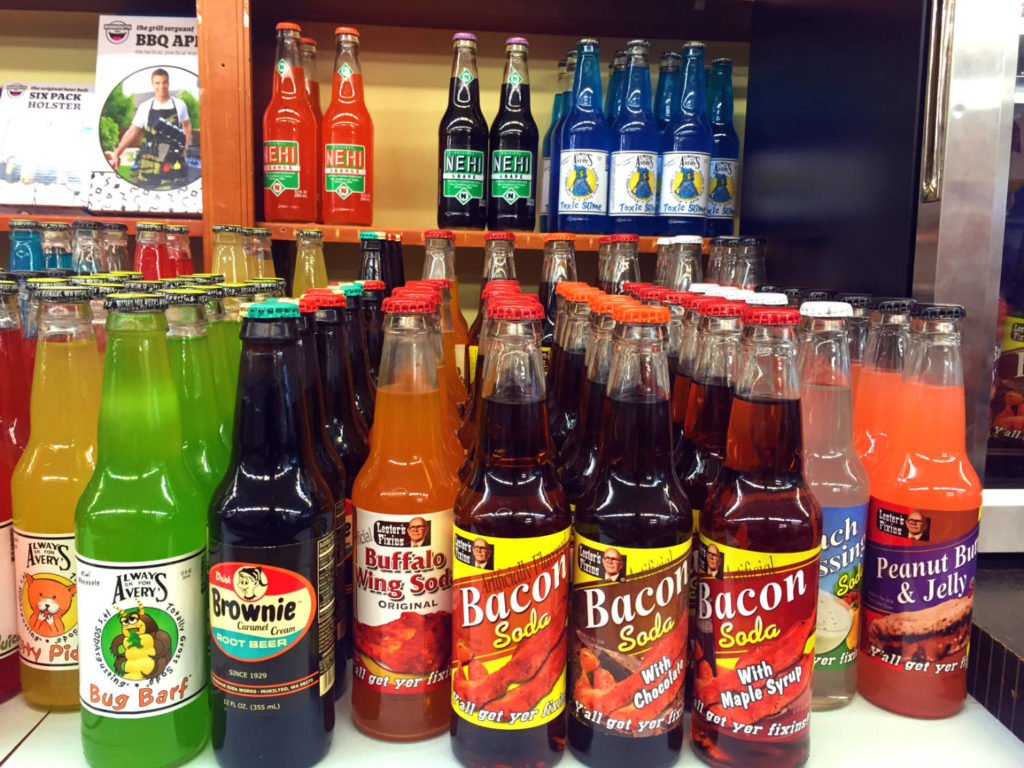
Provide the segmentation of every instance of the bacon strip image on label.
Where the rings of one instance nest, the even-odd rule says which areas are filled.
[[[397,619],[379,626],[373,626],[360,623],[356,624],[356,645],[359,652],[366,654],[386,668],[396,672],[425,675],[448,666],[450,649],[451,617],[449,613],[440,611],[424,615],[413,612],[405,612]]]

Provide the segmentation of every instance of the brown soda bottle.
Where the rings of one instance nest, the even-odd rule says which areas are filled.
[[[555,314],[553,320],[552,338],[550,343],[550,347],[547,357],[545,380],[546,395],[549,408],[553,398],[554,375],[561,361],[561,348],[560,343],[561,333],[564,326],[565,301],[564,294],[571,288],[588,287],[586,283],[575,281],[562,281],[555,284],[554,288],[555,300]]]
[[[376,280],[363,281],[363,293],[361,299],[361,330],[365,339],[368,366],[371,382],[375,388],[377,382],[383,342],[383,314],[381,310],[381,304],[385,297],[386,285],[382,281]]]
[[[582,385],[586,375],[585,354],[590,312],[588,299],[595,292],[590,287],[569,289],[564,295],[566,302],[565,322],[560,343],[561,352],[558,369],[553,376],[554,395],[548,399],[548,418],[552,441],[560,457],[562,447],[577,423],[579,415]]]
[[[468,391],[474,374],[476,354],[477,354],[481,327],[485,313],[483,308],[484,296],[483,292],[491,281],[498,280],[516,281],[515,255],[514,251],[515,235],[511,232],[489,232],[485,234],[484,263],[481,284],[480,310],[469,329],[464,366],[465,383]]]
[[[457,760],[468,768],[541,768],[557,763],[565,745],[566,652],[568,628],[570,513],[553,466],[545,413],[540,336],[544,311],[539,302],[490,303],[487,321],[494,330],[483,375],[477,462],[455,501],[453,616],[454,621],[452,689],[451,745]]]
[[[692,527],[690,504],[673,470],[669,410],[669,378],[664,349],[664,328],[670,319],[667,308],[619,303],[614,309],[613,354],[605,404],[599,466],[593,483],[579,500],[575,512],[572,605],[573,643],[569,657],[571,702],[569,706],[568,735],[571,749],[584,764],[596,768],[618,768],[625,764],[642,768],[662,768],[676,762],[683,740],[683,686],[686,663],[686,609],[691,567]]]
[[[700,307],[707,304],[719,302],[720,298],[695,295],[691,294],[683,300],[684,316],[677,361],[677,370],[672,389],[671,419],[673,427],[673,443],[677,472],[681,471],[681,458],[689,452],[684,429],[694,366],[696,361],[700,332]]]
[[[822,521],[821,509],[807,488],[803,475],[799,383],[797,365],[799,311],[788,308],[747,307],[743,315],[742,359],[730,416],[725,461],[700,514],[697,553],[697,609],[691,742],[696,755],[708,765],[750,768],[788,768],[803,764],[809,758],[811,691]]]
[[[667,332],[666,352],[673,389],[678,372],[680,347],[684,326],[685,309],[683,303],[689,294],[685,292],[669,290],[663,297],[662,304],[670,309],[670,321]]]
[[[576,281],[577,275],[575,252],[575,235],[571,233],[550,233],[544,236],[544,254],[538,292],[540,300],[545,309],[542,336],[542,346],[545,356],[545,370],[547,370],[553,338],[557,307],[556,285],[564,281]]]
[[[481,290],[480,306],[478,314],[474,321],[474,325],[470,329],[463,362],[464,382],[467,386],[468,400],[476,401],[476,379],[482,372],[482,368],[478,361],[480,344],[482,337],[481,331],[486,315],[486,307],[489,300],[493,297],[499,295],[520,294],[521,290],[517,280],[492,280]],[[460,428],[460,438],[465,446],[467,437],[466,428],[471,436],[475,431],[475,427],[466,427],[465,420],[473,417],[472,408],[464,411],[462,428]]]

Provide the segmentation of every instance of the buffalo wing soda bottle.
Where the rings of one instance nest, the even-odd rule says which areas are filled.
[[[822,507],[823,524],[813,685],[813,705],[816,710],[837,708],[848,704],[855,694],[865,530],[869,495],[868,478],[853,446],[847,319],[853,315],[851,306],[840,302],[805,302],[800,310],[803,317],[800,362],[800,387],[804,469],[808,486]]]
[[[182,455],[182,416],[167,350],[166,298],[143,294],[112,294],[106,298],[108,342],[98,429],[96,469],[77,506],[75,521],[81,637],[80,672],[82,742],[87,761],[96,768],[110,768],[123,764],[124,750],[150,754],[153,765],[172,766],[186,762],[204,747],[209,733],[208,669],[204,637],[207,627],[206,551],[208,499],[193,478]]]
[[[651,109],[651,88],[648,58],[649,46],[647,40],[630,40],[626,48],[627,63],[623,83],[624,95],[621,106],[611,125],[612,134],[610,164],[609,199],[609,221],[611,232],[645,235],[653,234],[656,214],[657,166],[660,139],[656,119]]]
[[[590,37],[578,41],[571,108],[561,129],[558,193],[558,222],[551,222],[552,228],[577,233],[603,233],[607,230],[608,194],[608,165],[611,142],[611,132],[602,110],[601,101],[601,83],[598,42]]]
[[[522,37],[511,37],[506,40],[506,61],[502,84],[499,110],[490,130],[490,188],[488,200],[488,227],[493,230],[533,230],[536,222],[537,159],[539,135],[530,107],[530,87],[527,61],[528,53],[528,40]]]
[[[669,320],[668,308],[620,304],[614,307],[613,356],[607,391],[600,457],[593,483],[580,498],[575,508],[572,604],[572,625],[576,629],[569,658],[571,700],[568,732],[570,747],[585,765],[603,768],[625,765],[664,767],[676,762],[683,739],[683,687],[686,664],[686,608],[691,566],[692,522],[689,502],[673,470],[669,414],[669,377],[664,348],[664,326]]]
[[[287,765],[299,768],[317,763],[328,750],[335,719],[333,687],[335,680],[334,631],[335,518],[329,490],[316,467],[312,430],[303,405],[297,307],[281,303],[252,305],[242,328],[243,346],[236,439],[227,475],[210,509],[210,652],[213,689],[213,747],[221,766]]]
[[[323,222],[330,223],[368,225],[373,221],[373,122],[365,104],[363,81],[359,59],[359,31],[352,27],[339,27],[335,29],[336,52],[332,85],[332,100],[322,122],[323,160]]]
[[[317,220],[317,156],[319,149],[316,117],[309,104],[299,50],[300,26],[290,22],[282,22],[276,25],[277,37],[272,98],[263,115],[263,165],[264,211],[266,218],[272,221],[312,222]]]
[[[966,681],[982,486],[966,455],[960,321],[965,317],[963,306],[924,304],[911,309],[911,347],[901,393],[897,392],[902,416],[886,454],[872,475],[864,571],[864,619],[857,676],[858,690],[873,703],[900,714],[924,718],[946,717],[960,710],[966,696]]]
[[[385,338],[369,457],[360,472],[352,492],[355,509],[355,619],[352,710],[355,726],[371,736],[392,741],[415,741],[439,734],[448,728],[451,714],[450,697],[452,550],[452,508],[460,486],[442,444],[442,417],[433,316],[435,307],[431,300],[391,298],[384,300]]]
[[[488,150],[488,127],[480,108],[480,97],[476,58],[477,37],[473,33],[459,32],[453,36],[453,55],[448,106],[441,120],[439,131],[438,227],[484,229],[487,219],[487,201],[485,189],[486,169]]]
[[[476,458],[472,472],[455,501],[453,614],[454,618],[451,729],[453,753],[466,768],[485,766],[549,767],[559,760],[565,741],[566,662],[571,516],[551,460],[545,410],[539,328],[544,312],[538,302],[513,304],[490,304],[487,322],[495,324],[483,375]]]
[[[719,58],[712,61],[708,83],[709,117],[713,139],[713,147],[708,186],[706,236],[732,235],[736,208],[736,200],[740,175],[739,140],[733,124],[732,59]]]
[[[822,530],[821,510],[803,479],[799,383],[797,365],[797,309],[748,308],[744,315],[742,363],[730,417],[725,462],[700,514],[696,564],[698,581],[691,740],[698,757],[713,766],[799,766],[808,760],[810,741],[811,678],[814,652],[820,541]]]
[[[679,110],[672,117],[663,132],[661,142],[661,162],[658,231],[665,234],[704,234],[708,199],[708,181],[713,143],[712,131],[706,113],[704,58],[704,43],[691,41],[685,45]]]
[[[541,142],[541,166],[537,176],[537,209],[539,216],[540,231],[545,232],[550,231],[549,218],[549,209],[552,137],[557,123],[567,110],[567,106],[564,100],[564,91],[571,86],[566,74],[567,59],[563,58],[558,63],[558,80],[552,110],[551,123]]]

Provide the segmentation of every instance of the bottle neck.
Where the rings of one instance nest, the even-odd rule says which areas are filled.
[[[363,82],[359,60],[359,43],[354,39],[347,36],[339,36],[337,40],[333,80],[333,90],[337,100],[344,103],[362,102],[364,97],[363,88]]]
[[[455,280],[454,255],[454,248],[447,239],[427,239],[425,247],[425,257],[422,278],[427,279],[446,279]]]
[[[904,388],[909,390],[904,397],[909,413],[904,415],[905,423],[915,425],[929,424],[927,443],[919,443],[919,452],[938,457],[961,456],[965,455],[965,407],[961,353],[961,329],[956,321],[914,319],[911,324],[910,349],[903,378]]]
[[[198,338],[206,336],[206,329],[207,323],[205,306],[201,304],[192,305],[170,305],[165,314],[168,325],[168,337]]]
[[[864,366],[882,371],[897,372],[903,371],[909,331],[909,316],[905,314],[893,314],[873,313],[871,319],[864,355]]]
[[[577,275],[574,248],[567,242],[556,241],[551,244],[545,252],[543,261],[541,281],[552,284],[563,281],[576,281]]]
[[[733,122],[733,106],[732,73],[731,65],[721,64],[713,64],[711,71],[711,81],[710,86],[712,90],[711,102],[712,110],[710,117],[711,123],[716,126],[731,127]]]
[[[289,31],[278,31],[275,59],[275,72],[273,88],[274,96],[282,95],[287,96],[299,96],[306,97],[304,73],[302,67],[297,33]]]
[[[703,385],[714,384],[734,386],[736,381],[736,368],[740,359],[742,323],[739,318],[727,317],[706,317],[701,320],[701,334],[696,357],[693,363],[693,380]]]
[[[680,109],[685,117],[691,119],[703,117],[706,121],[706,99],[705,86],[704,53],[703,49],[693,48],[687,50],[684,62],[681,89]]]
[[[602,97],[601,78],[597,50],[588,48],[579,50],[575,69],[572,96],[572,108],[585,113],[600,113],[602,109]]]
[[[587,378],[592,382],[603,384],[608,383],[611,366],[613,345],[613,331],[615,324],[610,315],[597,314],[592,316],[589,329],[589,338],[587,348],[588,361]]]
[[[589,305],[585,302],[567,302],[561,338],[561,346],[565,352],[581,354],[585,353],[589,322]]]
[[[39,302],[37,319],[36,338],[40,341],[52,341],[65,342],[93,340],[90,306],[88,302],[67,304]]]
[[[529,78],[526,49],[520,46],[516,46],[507,55],[501,90],[501,110],[519,112],[530,112]]]
[[[479,87],[475,44],[457,43],[454,50],[451,78],[450,104],[462,107],[479,107]]]
[[[852,401],[848,334],[845,320],[841,318],[805,318],[802,330],[799,359],[804,455],[818,459],[840,458],[853,455]]]
[[[625,76],[624,95],[622,108],[634,116],[647,114],[653,117],[651,110],[652,98],[650,72],[647,53],[643,51],[630,53]]]
[[[344,321],[341,311],[336,308],[326,308],[317,311],[317,349],[323,377],[324,408],[329,421],[339,421],[347,427],[354,428],[355,419],[353,410],[351,373],[348,355],[348,342],[345,334]]]
[[[20,329],[21,323],[20,309],[17,294],[4,294],[0,296],[0,330],[7,330]]]
[[[514,249],[511,241],[491,240],[485,247],[485,261],[482,287],[488,280],[502,279],[515,280],[516,276]]]

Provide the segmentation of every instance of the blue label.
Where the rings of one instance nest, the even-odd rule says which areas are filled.
[[[856,660],[857,655],[862,573],[866,528],[867,504],[844,507],[823,507],[823,528],[819,569],[819,586],[814,668],[838,669],[846,667]]]

